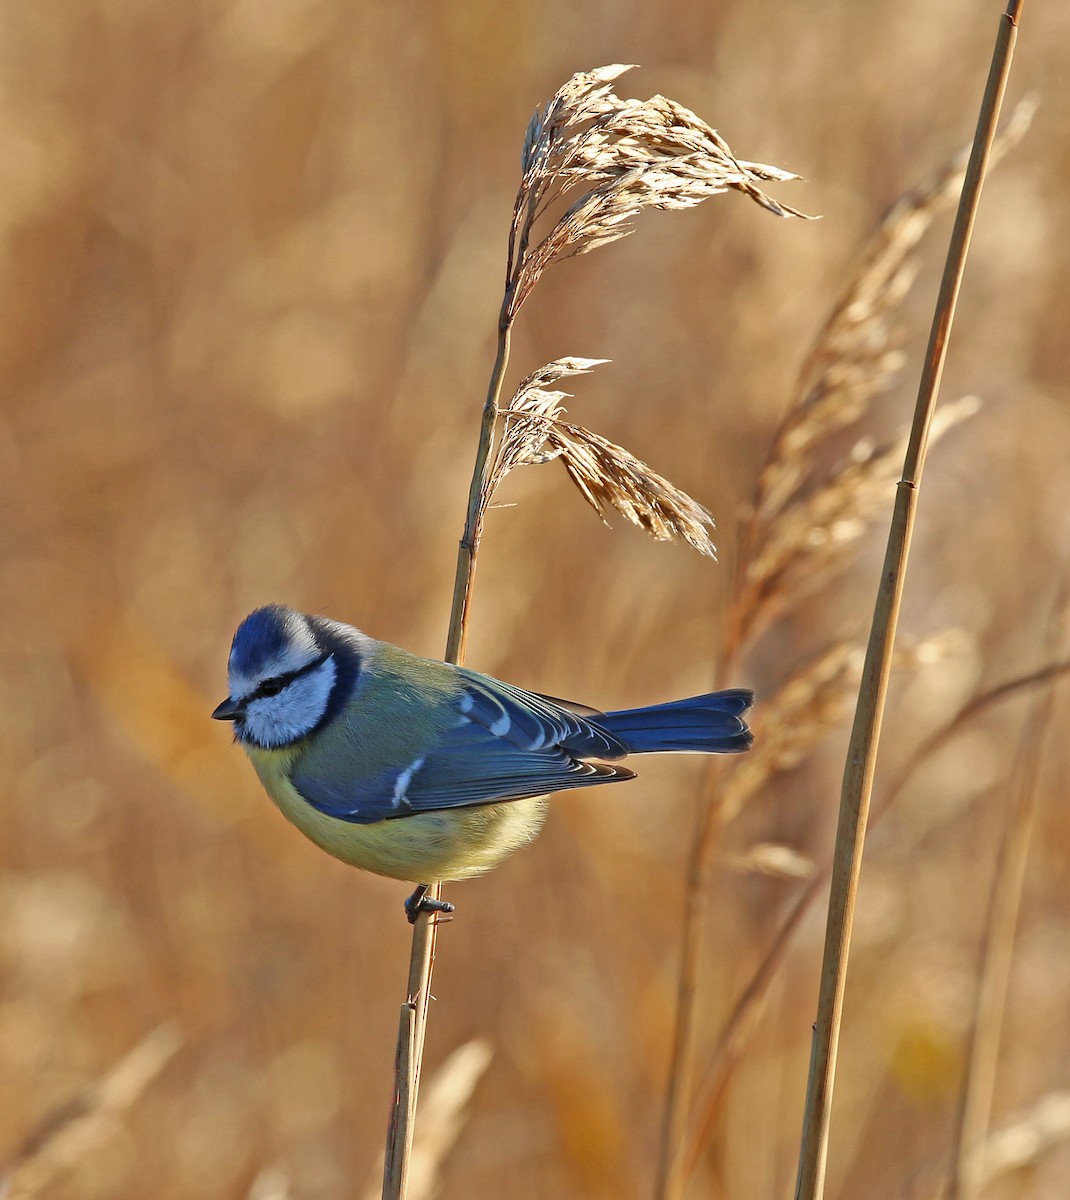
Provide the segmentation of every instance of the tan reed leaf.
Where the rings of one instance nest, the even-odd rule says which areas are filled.
[[[724,855],[722,859],[723,865],[735,871],[785,879],[810,879],[815,873],[816,867],[813,861],[793,848],[785,845],[766,843],[757,843],[744,852]]]
[[[246,1194],[246,1200],[294,1200],[293,1193],[288,1176],[279,1168],[275,1166],[267,1166],[257,1173]]]
[[[902,333],[893,326],[894,314],[910,289],[918,269],[913,253],[936,216],[953,205],[962,187],[969,151],[967,147],[944,165],[928,182],[901,197],[888,211],[862,253],[857,271],[832,311],[800,371],[797,387],[758,482],[752,523],[767,528],[799,488],[809,469],[808,451],[820,440],[860,419],[876,396],[889,389],[903,362],[897,346]],[[1017,106],[993,148],[993,163],[1021,139],[1033,118],[1037,101],[1028,98]],[[752,539],[757,541],[761,534],[753,530]]]
[[[875,518],[882,513],[900,473],[908,435],[905,431],[894,443],[877,448],[867,439],[859,440],[848,459],[812,494],[795,497],[783,508],[746,565],[741,586],[734,603],[730,626],[737,643],[756,637],[789,607],[824,585],[849,562],[849,552]],[[969,395],[938,410],[932,424],[931,445],[979,410],[980,401]]]
[[[984,1188],[1013,1173],[1035,1165],[1045,1152],[1070,1137],[1070,1090],[1055,1090],[1046,1094],[1029,1107],[1015,1114],[997,1129],[991,1131],[973,1151],[974,1165],[979,1185]],[[909,1200],[946,1200],[948,1193],[945,1162],[942,1155],[925,1165],[906,1194]]]
[[[831,730],[842,724],[850,709],[861,673],[862,649],[854,643],[842,642],[825,651],[786,681],[774,696],[757,707],[754,714],[755,745],[730,774],[723,795],[723,818],[729,821],[775,775],[793,768]]]
[[[950,627],[918,639],[901,638],[893,650],[893,666],[898,670],[921,669],[954,659],[962,659],[977,652],[976,639],[967,630],[957,627]]]
[[[154,1028],[139,1042],[102,1078],[46,1117],[14,1153],[0,1173],[0,1195],[6,1200],[30,1200],[51,1188],[57,1179],[72,1172],[102,1145],[121,1132],[120,1117],[139,1097],[180,1048],[182,1039],[176,1025],[169,1022]]]
[[[1070,1136],[1070,1091],[1054,1091],[989,1135],[977,1152],[981,1160],[979,1174],[981,1181],[985,1185],[1012,1171],[1020,1169],[1036,1161],[1045,1150]]]
[[[622,99],[611,91],[613,81],[630,67],[617,64],[573,76],[531,120],[524,141],[521,182],[516,199],[509,243],[506,318],[510,323],[543,272],[553,263],[586,252],[628,235],[635,217],[645,208],[682,209],[734,188],[777,216],[807,216],[773,199],[758,184],[799,178],[774,166],[737,159],[724,139],[692,111],[658,94],[646,100]],[[566,210],[555,219],[549,231],[530,249],[536,222],[566,200]]]

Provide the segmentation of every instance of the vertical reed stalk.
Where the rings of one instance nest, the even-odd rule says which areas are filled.
[[[413,1139],[437,935],[438,913],[421,911],[414,922],[406,1000],[401,1007],[395,1062],[394,1100],[388,1129],[383,1182],[383,1200],[405,1200]],[[491,457],[503,381],[509,360],[510,320],[507,309],[510,295],[508,288],[499,319],[497,352],[484,405],[464,529],[460,542],[445,660],[460,665],[465,658],[471,589],[483,524],[486,477]],[[431,880],[426,897],[437,902],[441,897],[441,882]]]
[[[796,899],[746,986],[741,993],[722,1029],[704,1077],[696,1091],[687,1128],[675,1151],[674,1171],[679,1192],[694,1170],[721,1106],[732,1070],[755,1026],[778,971],[789,949],[794,936],[823,886],[828,874],[826,863],[811,879]]]
[[[819,1200],[823,1197],[833,1088],[851,933],[878,744],[919,487],[951,327],[982,186],[1012,58],[1023,0],[1010,0],[1001,20],[977,127],[941,282],[901,479],[899,483],[843,779],[817,1015],[812,1048],[795,1195],[797,1200]]]
[[[719,793],[707,786],[699,789],[696,805],[696,832],[691,842],[675,1007],[675,1019],[654,1189],[654,1200],[678,1200],[685,1182],[684,1161],[679,1149],[683,1139],[691,1091],[695,1002],[698,983],[698,965],[705,927],[704,915],[710,863],[721,811]],[[717,768],[712,761],[707,769],[707,780]],[[709,792],[718,799],[706,799]]]
[[[485,482],[494,440],[495,427],[499,411],[501,392],[509,357],[511,325],[507,310],[510,293],[508,289],[499,317],[497,350],[483,411],[475,462],[470,487],[465,526],[458,550],[458,558],[445,657],[447,662],[462,664],[466,656],[469,607],[479,543],[483,527]]]

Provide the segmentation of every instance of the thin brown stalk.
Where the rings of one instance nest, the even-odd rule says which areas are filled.
[[[968,1055],[964,1071],[947,1194],[949,1200],[975,1200],[982,1188],[982,1144],[988,1133],[1011,964],[1028,854],[1036,817],[1043,746],[1049,734],[1055,690],[1051,682],[1035,697],[1021,737],[1015,773],[1015,785],[1003,831],[989,903]],[[1066,606],[1059,604],[1056,622]]]
[[[696,1135],[694,1121],[688,1124],[687,1099],[691,1093],[693,1027],[699,953],[703,932],[703,907],[716,833],[771,777],[793,766],[845,717],[860,670],[858,647],[840,642],[818,656],[784,684],[760,710],[755,727],[760,749],[737,767],[723,786],[705,788],[702,807],[696,817],[696,835],[692,842],[676,1003],[676,1016],[654,1194],[657,1198],[680,1196],[706,1127]],[[711,1122],[732,1063],[726,1047],[728,1037],[733,1045],[743,1036],[732,1029],[723,1036],[715,1056],[723,1069],[719,1081],[703,1083],[697,1104]],[[775,962],[768,965],[768,982],[773,978]],[[809,890],[806,906],[817,892]]]
[[[406,998],[401,1007],[395,1059],[394,1099],[388,1129],[384,1166],[383,1200],[404,1200],[410,1166],[439,919],[437,913],[421,912],[414,923]],[[484,405],[464,529],[459,548],[445,658],[449,663],[462,664],[466,650],[470,598],[485,512],[486,477],[490,468],[501,392],[509,356],[510,329],[504,302],[498,330],[497,352]],[[429,881],[428,899],[441,900],[442,887],[440,881]]]
[[[728,679],[745,646],[816,581],[824,581],[847,560],[847,549],[857,539],[895,476],[904,451],[878,453],[859,442],[854,458],[810,497],[801,492],[812,448],[821,440],[859,420],[878,395],[891,387],[902,362],[892,318],[913,283],[917,268],[912,255],[932,221],[962,187],[969,149],[956,156],[927,183],[902,197],[887,214],[863,252],[859,268],[832,311],[801,370],[798,382],[757,483],[736,561],[739,574],[728,616],[721,681]],[[680,1159],[668,1141],[683,1129],[689,1055],[703,904],[695,889],[705,889],[716,831],[733,805],[707,799],[715,790],[709,785],[700,790],[691,847],[679,969],[672,1062],[667,1089],[655,1198],[669,1200],[679,1197],[684,1178],[669,1168]],[[1036,105],[1030,101],[1019,105],[993,149],[992,162],[1016,143],[1028,127]],[[715,780],[712,766],[705,783]]]
[[[783,687],[759,720],[787,735],[776,742],[760,742],[761,749],[723,786],[714,786],[717,762],[710,763],[699,799],[690,851],[678,974],[674,1027],[654,1189],[655,1200],[673,1200],[683,1194],[687,1171],[696,1154],[693,1136],[686,1136],[693,1069],[693,1034],[698,978],[699,951],[704,935],[704,910],[714,846],[723,823],[773,773],[802,753],[841,716],[850,683],[858,676],[852,647],[840,644],[820,656]],[[726,1068],[721,1080],[704,1086],[699,1104],[705,1110],[714,1109],[730,1068],[728,1047],[742,1039],[734,1016],[720,1043],[717,1058]],[[808,711],[808,721],[802,725],[793,719],[800,708]],[[743,999],[740,1020],[750,1011],[749,1001]],[[781,713],[781,721],[769,720],[769,711]],[[776,963],[771,962],[767,981],[772,979]],[[764,995],[765,984],[754,986]]]
[[[383,1198],[401,1196],[405,1193],[411,1145],[412,1112],[415,1106],[412,1090],[412,1065],[415,1061],[415,1036],[417,1004],[410,991],[408,999],[401,1006],[395,1063],[395,1092],[383,1168]],[[403,1131],[401,1124],[404,1119],[410,1128]],[[412,959],[416,958],[415,949],[416,937],[415,932]]]
[[[1034,825],[1039,769],[1039,744],[1045,736],[1050,705],[1050,691],[1044,698],[1044,717],[1038,713],[1024,740],[1019,760],[1018,782],[1000,850],[986,924],[986,935],[960,1106],[958,1114],[948,1193],[949,1200],[975,1200],[981,1190],[980,1162],[977,1150],[987,1131],[991,1114],[1001,1033],[1026,862]]]
[[[469,604],[485,511],[486,476],[491,459],[502,388],[509,359],[511,325],[504,304],[499,320],[496,356],[483,409],[479,438],[470,486],[466,519],[458,550],[458,557],[445,656],[446,662],[462,664],[466,656]]]
[[[818,1007],[809,1072],[795,1200],[818,1200],[823,1195],[834,1079],[853,918],[878,744],[899,610],[929,432],[969,244],[1012,57],[1023,0],[1011,0],[1001,20],[986,89],[939,292],[903,474],[899,484],[843,780]]]
[[[721,826],[721,791],[713,786],[719,768],[712,760],[706,769],[704,784],[699,793],[695,817],[695,832],[691,839],[682,928],[673,1032],[653,1194],[654,1200],[676,1200],[682,1193],[684,1180],[681,1157],[678,1152],[686,1122],[694,1066],[692,1048],[698,980],[698,965],[705,924],[704,917],[710,867],[716,836]]]
[[[737,1000],[720,1034],[711,1061],[697,1090],[685,1136],[680,1141],[674,1170],[680,1180],[686,1180],[693,1172],[719,1112],[732,1070],[756,1025],[771,986],[803,919],[823,889],[828,873],[827,864],[814,874],[798,897],[748,983]]]
[[[475,1039],[455,1049],[429,1078],[426,1088],[426,1114],[414,1139],[413,1150],[406,1177],[410,1197],[414,1200],[428,1200],[439,1193],[442,1164],[459,1135],[468,1115],[468,1106],[476,1087],[492,1059],[492,1049],[486,1041]],[[375,1200],[380,1194],[379,1175],[382,1171],[378,1168],[362,1192],[363,1200]]]
[[[873,396],[888,385],[899,361],[888,354],[890,314],[902,299],[913,276],[906,259],[930,221],[946,189],[947,168],[934,183],[903,199],[882,223],[863,256],[861,268],[834,309],[800,375],[799,383],[759,479],[736,559],[738,576],[727,622],[722,663],[716,687],[729,680],[748,637],[757,630],[753,601],[760,597],[766,620],[772,620],[784,590],[767,585],[783,572],[766,570],[756,582],[755,566],[773,521],[795,494],[804,469],[798,464],[803,451],[827,430],[843,427],[860,415]],[[678,1145],[685,1125],[690,1083],[691,1039],[697,983],[699,949],[703,940],[704,900],[714,846],[726,813],[718,765],[711,762],[697,796],[683,916],[672,1051],[664,1107],[654,1200],[679,1200],[684,1182]],[[788,556],[809,544],[809,526],[791,540]]]

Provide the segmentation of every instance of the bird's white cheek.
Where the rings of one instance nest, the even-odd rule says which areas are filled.
[[[260,698],[249,703],[245,716],[243,735],[249,740],[266,747],[282,746],[308,735],[321,719],[326,711],[336,676],[336,666],[333,659],[328,659],[316,669],[297,678],[276,696]]]

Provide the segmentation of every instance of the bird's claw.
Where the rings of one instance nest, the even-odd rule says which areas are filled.
[[[428,895],[430,885],[420,885],[404,902],[404,907],[408,923],[415,925],[417,918],[422,913],[437,914],[452,914],[455,910],[455,906],[450,902],[432,897]]]

